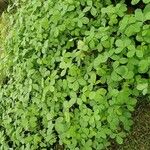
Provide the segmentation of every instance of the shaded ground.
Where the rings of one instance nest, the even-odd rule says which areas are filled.
[[[8,0],[0,0],[0,14],[7,8],[8,4]]]
[[[114,145],[111,149],[112,150],[150,150],[150,102],[141,102],[138,106],[134,114],[133,113],[133,117],[134,123],[133,128],[131,132],[128,136],[124,142],[124,144],[119,146]]]

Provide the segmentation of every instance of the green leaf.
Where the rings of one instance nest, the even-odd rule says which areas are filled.
[[[90,81],[91,83],[95,84],[96,80],[96,73],[94,72],[90,72],[90,78],[91,76]]]
[[[150,0],[144,0],[142,1],[146,4],[150,3]]]
[[[71,83],[74,82],[75,82],[76,78],[74,77],[67,76],[67,81]]]
[[[92,0],[87,0],[87,5],[92,6],[93,3]]]
[[[97,68],[100,64],[101,62],[102,56],[98,56],[94,61],[94,68]]]
[[[96,48],[95,47],[95,43],[92,39],[89,44],[89,47],[92,49]]]
[[[79,89],[79,85],[78,81],[76,81],[73,83],[73,87],[72,87],[74,91],[77,91]]]
[[[68,101],[64,101],[64,104],[63,102],[64,109],[66,109],[70,108],[69,102]]]
[[[128,61],[128,59],[126,58],[120,58],[119,62],[122,64],[126,64]]]
[[[114,70],[115,69],[120,65],[119,61],[115,61],[112,66],[113,66]]]
[[[144,17],[146,18],[144,19],[145,21],[150,20],[150,12],[149,12],[147,13],[146,13]]]
[[[54,33],[54,37],[58,37],[59,33],[59,29],[57,28],[56,28]]]
[[[135,51],[133,49],[132,51],[130,51],[127,53],[127,57],[130,58],[134,56],[135,55]]]
[[[146,87],[142,92],[143,95],[146,95],[148,93],[148,89]]]
[[[79,98],[77,99],[77,103],[79,106],[83,104],[82,100],[83,99]]]
[[[132,0],[131,3],[133,5],[137,5],[135,4],[139,3],[140,0]]]
[[[117,39],[115,43],[117,47],[124,47],[123,41],[120,39],[118,39],[118,41]]]
[[[148,71],[149,67],[149,64],[147,60],[141,60],[139,63],[139,71],[140,73],[144,73]]]
[[[95,122],[95,121],[94,117],[91,117],[89,121],[89,124],[92,126]]]
[[[85,96],[83,93],[81,97],[83,102],[86,102],[87,100],[86,96]]]
[[[80,29],[83,25],[83,22],[80,20],[78,20],[78,26]]]
[[[100,131],[99,136],[103,138],[104,139],[106,139],[106,134],[103,129],[102,131],[101,129],[101,133]]]
[[[77,98],[77,95],[75,91],[70,91],[70,97],[73,98]]]
[[[142,21],[143,22],[144,21],[144,17],[141,9],[136,9],[135,12],[135,17],[137,21]]]
[[[54,92],[55,89],[54,86],[50,86],[49,88],[51,92]]]
[[[130,25],[126,28],[125,33],[128,37],[132,36],[139,32],[140,32],[142,24],[144,23],[140,22],[137,22],[135,23]]]
[[[126,27],[127,25],[128,27],[129,16],[124,16],[122,20],[120,21],[119,26],[119,30],[121,30],[121,31],[125,29]]]
[[[74,5],[70,5],[68,8],[68,11],[72,11],[76,8],[75,7]]]
[[[127,71],[129,72],[123,77],[126,79],[133,79],[134,75],[135,74],[131,71]]]
[[[128,73],[128,68],[125,66],[120,66],[115,70],[116,72],[117,73],[123,77],[127,75]]]
[[[85,44],[86,43],[80,40],[78,42],[78,49],[85,51],[89,50],[88,49],[88,46]]]
[[[69,100],[69,108],[73,106],[76,102],[76,98],[71,98],[71,100]]]
[[[65,69],[61,72],[61,76],[64,76],[66,73],[66,69]]]
[[[120,48],[116,48],[115,53],[116,54],[118,54],[122,52],[123,50],[123,48],[119,47]]]
[[[86,80],[82,79],[84,78],[79,78],[78,81],[80,85],[85,86],[86,84]]]
[[[99,55],[94,61],[94,67],[96,68],[102,63],[106,62],[108,58],[108,56],[104,55]]]
[[[148,83],[141,83],[143,84],[138,84],[137,87],[138,90],[142,90],[147,89],[148,85]]]
[[[56,119],[56,121],[55,128],[58,133],[64,132],[65,131],[65,127],[63,123],[63,117],[60,117]]]
[[[142,58],[143,56],[144,55],[142,50],[137,50],[136,53],[137,57]]]
[[[69,112],[65,111],[64,114],[66,122],[70,122],[70,116]]]
[[[88,12],[91,8],[91,6],[88,6],[84,8],[83,11],[84,13]]]
[[[118,144],[123,144],[123,139],[119,136],[118,137],[117,135],[116,140]]]
[[[95,98],[96,94],[93,90],[91,93],[90,91],[89,97],[91,100]]]
[[[92,6],[91,13],[94,17],[95,16],[97,15],[97,10],[93,7]]]
[[[87,17],[83,17],[82,20],[83,25],[84,24],[88,24],[89,23],[89,19]]]
[[[144,11],[143,9],[145,21],[148,20],[150,20],[150,10],[149,12],[150,8],[150,4],[147,4],[144,9]]]
[[[117,76],[117,72],[116,74],[114,70],[111,74],[111,79],[114,81],[120,81],[122,79],[118,74]]]
[[[47,18],[48,17],[44,17],[41,23],[41,24],[44,29],[48,29],[49,27],[49,22]]]

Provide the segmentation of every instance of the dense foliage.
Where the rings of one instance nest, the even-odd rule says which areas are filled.
[[[85,150],[98,150],[106,148],[110,143],[111,139],[115,139],[118,143],[122,143],[126,132],[129,131],[132,124],[131,113],[134,109],[138,97],[142,95],[148,95],[150,92],[149,80],[150,74],[150,27],[149,23],[150,17],[150,0],[143,0],[145,7],[141,9],[136,9],[133,14],[128,14],[127,5],[122,1],[117,3],[113,3],[109,0],[102,1],[96,0],[57,0],[22,0],[22,6],[18,8],[17,13],[10,16],[10,24],[12,28],[5,44],[5,48],[7,55],[1,61],[1,66],[3,73],[6,76],[0,89],[0,148],[6,150],[12,148],[17,150],[56,149]],[[133,0],[131,5],[135,5],[140,0]]]

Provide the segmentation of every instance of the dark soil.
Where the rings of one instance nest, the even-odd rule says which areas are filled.
[[[8,4],[8,0],[0,0],[0,14],[5,10],[7,9]]]

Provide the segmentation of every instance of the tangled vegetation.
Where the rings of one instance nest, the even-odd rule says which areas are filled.
[[[137,8],[130,13],[126,3],[122,1],[113,2],[110,0],[101,1],[97,0],[58,0],[57,2],[53,0],[20,0],[22,4],[18,9],[16,13],[11,14],[9,18],[11,29],[4,45],[6,54],[1,61],[1,72],[5,78],[0,86],[0,148],[6,150],[12,148],[17,150],[56,149],[85,150],[99,150],[104,149],[110,145],[111,138],[121,144],[132,124],[132,120],[131,115],[134,110],[137,101],[137,97],[144,95],[149,96],[150,92],[150,23],[150,0],[143,0],[144,8]],[[132,0],[131,5],[137,5],[140,0]]]

